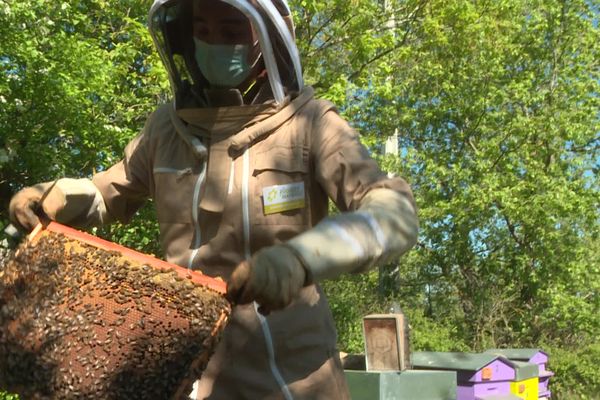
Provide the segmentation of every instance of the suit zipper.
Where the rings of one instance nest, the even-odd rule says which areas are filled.
[[[274,347],[270,328],[267,320],[263,315],[258,312],[258,305],[254,302],[254,310],[260,322],[267,350],[267,357],[271,371],[286,400],[293,400],[293,397],[276,363]],[[250,227],[249,204],[249,186],[250,164],[250,150],[246,147],[243,157],[242,201],[243,224],[244,240],[244,252],[246,260],[251,259],[250,242]]]
[[[202,168],[197,180],[194,188],[194,192],[192,202],[192,215],[195,232],[194,249],[191,254],[188,263],[188,269],[192,269],[193,267],[194,260],[198,253],[202,242],[201,231],[199,220],[199,201],[200,193],[206,177],[206,168],[207,164],[205,160],[202,164]]]

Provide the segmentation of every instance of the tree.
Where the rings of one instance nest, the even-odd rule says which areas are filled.
[[[0,139],[0,219],[6,225],[8,202],[13,194],[22,187],[42,181],[50,181],[62,176],[77,177],[89,177],[114,163],[122,157],[123,147],[140,129],[146,117],[165,96],[168,86],[166,75],[154,51],[145,24],[147,4],[141,1],[98,1],[82,0],[66,2],[37,1],[0,1],[0,125],[2,129]],[[142,232],[151,233],[155,227],[147,226]]]

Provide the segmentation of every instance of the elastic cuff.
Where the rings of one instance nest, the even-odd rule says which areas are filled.
[[[298,260],[305,272],[305,280],[303,285],[304,287],[309,286],[315,283],[313,275],[306,261],[300,252],[292,245],[287,243],[280,244],[290,250]]]

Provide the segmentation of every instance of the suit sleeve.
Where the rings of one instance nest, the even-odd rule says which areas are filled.
[[[53,183],[52,194],[63,203],[54,207],[57,212],[51,217],[61,223],[80,228],[103,225],[115,221],[128,222],[136,211],[141,207],[150,194],[153,186],[151,141],[149,137],[149,130],[150,122],[147,123],[142,132],[126,146],[124,158],[108,169],[94,175],[92,179],[84,178],[80,179],[62,178]],[[47,187],[52,183],[46,183]]]
[[[106,214],[103,223],[115,221],[128,222],[135,213],[144,203],[151,194],[153,189],[152,156],[152,148],[149,130],[149,122],[143,131],[127,145],[123,159],[110,168],[95,175],[92,180],[93,183],[102,197],[106,210]]]
[[[418,232],[418,221],[413,194],[407,182],[401,178],[389,178],[370,156],[367,150],[360,142],[358,134],[331,106],[325,107],[325,111],[317,115],[311,142],[311,151],[314,161],[317,180],[342,213],[327,217],[314,227],[289,241],[288,245],[294,248],[315,280],[334,278],[344,273],[361,272],[394,259],[408,251],[416,243]]]

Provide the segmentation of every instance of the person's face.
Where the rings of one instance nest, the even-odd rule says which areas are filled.
[[[215,0],[195,0],[193,8],[193,34],[195,38],[210,44],[248,44],[252,45],[256,39],[250,22],[244,14],[235,8],[225,3]]]

